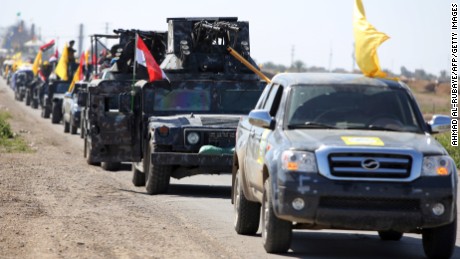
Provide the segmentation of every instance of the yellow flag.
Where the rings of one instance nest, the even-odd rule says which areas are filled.
[[[35,58],[32,68],[33,72],[35,76],[38,74],[39,67],[42,62],[42,52],[43,51],[39,50]]]
[[[386,73],[381,70],[377,53],[377,49],[383,42],[389,38],[386,34],[378,31],[366,20],[364,8],[361,0],[355,0],[355,3],[353,17],[353,27],[355,43],[355,59],[360,69],[365,76],[374,77],[386,77]]]
[[[76,83],[76,82],[80,81],[80,76],[79,76],[80,74],[81,66],[79,66],[74,74],[71,84],[70,83],[68,90],[66,91],[70,92],[72,91]]]
[[[68,52],[67,43],[64,47],[62,54],[55,69],[55,73],[61,78],[61,80],[67,81],[68,79]]]

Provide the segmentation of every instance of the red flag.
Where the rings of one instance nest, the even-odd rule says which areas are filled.
[[[136,35],[137,39],[137,44],[136,48],[135,61],[139,64],[147,68],[147,69],[149,76],[149,82],[151,82],[157,80],[165,79],[167,78],[164,72],[159,66],[155,60],[147,47],[143,41],[139,36],[140,35]]]
[[[40,50],[43,52],[47,51],[49,49],[54,46],[55,42],[56,41],[52,40],[51,41],[41,46],[40,45]]]
[[[80,57],[79,68],[78,67],[79,73],[79,80],[83,80],[84,78],[84,71],[83,66],[85,63],[86,57],[85,53],[82,53]]]

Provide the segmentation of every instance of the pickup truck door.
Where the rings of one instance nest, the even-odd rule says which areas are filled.
[[[265,162],[264,160],[267,144],[267,139],[273,130],[251,125],[248,143],[246,156],[247,160],[246,159],[248,173],[247,180],[249,181],[249,185],[259,191],[263,191],[263,167]],[[276,112],[282,92],[282,88],[279,84],[274,84],[270,90],[267,98],[263,104],[262,109],[268,110],[273,117],[275,116]]]

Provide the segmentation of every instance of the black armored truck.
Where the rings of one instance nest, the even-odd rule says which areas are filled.
[[[240,118],[248,113],[258,100],[264,84],[257,75],[230,54],[230,50],[241,53],[243,57],[253,64],[249,51],[249,24],[232,17],[228,18],[168,18],[168,33],[166,54],[161,66],[168,78],[151,82],[141,79],[131,88],[127,88],[118,95],[117,120],[113,120],[110,132],[102,130],[107,126],[108,113],[89,111],[89,117],[97,118],[91,129],[92,139],[92,146],[87,148],[87,157],[92,161],[133,162],[133,182],[135,186],[146,186],[148,194],[157,194],[167,192],[171,176],[178,179],[197,174],[209,174],[230,173],[232,166],[232,155],[235,142],[236,127]],[[90,87],[89,103],[93,103],[99,98]],[[101,142],[95,143],[96,138]]]

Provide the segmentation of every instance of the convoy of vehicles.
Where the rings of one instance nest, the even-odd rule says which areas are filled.
[[[115,30],[115,35],[91,35],[92,53],[99,53],[100,46],[109,54],[94,67],[92,79],[79,82],[69,91],[70,82],[54,79],[36,80],[30,68],[4,74],[15,93],[15,98],[34,108],[41,107],[41,116],[55,123],[63,123],[65,132],[76,134],[79,127],[84,143],[84,156],[88,164],[99,165],[106,170],[117,170],[121,163],[132,163],[133,185],[145,186],[148,194],[167,193],[171,176],[178,179],[198,174],[232,173],[232,202],[234,206],[234,228],[238,234],[253,235],[261,228],[264,248],[269,253],[281,253],[289,251],[293,229],[333,229],[377,231],[381,240],[400,240],[404,233],[421,233],[426,255],[430,258],[449,258],[455,248],[457,223],[457,171],[453,160],[446,151],[431,135],[450,129],[450,117],[437,115],[429,122],[424,121],[414,98],[405,84],[396,80],[378,79],[349,74],[320,74],[298,73],[279,74],[266,83],[261,80],[250,55],[249,24],[234,17],[209,18],[167,18],[168,31]],[[148,82],[148,70],[133,61],[137,37],[141,38],[166,75],[162,80]],[[107,48],[101,41],[101,37],[119,41],[111,48]],[[232,56],[232,50],[248,61],[246,66]]]
[[[345,229],[378,231],[380,238],[384,240],[399,240],[404,233],[422,233],[425,254],[431,258],[446,258],[452,255],[456,240],[456,226],[457,174],[455,163],[442,146],[430,135],[450,128],[450,117],[437,116],[429,123],[425,122],[409,89],[405,84],[391,80],[373,79],[358,75],[338,74],[278,74],[263,92],[255,108],[238,126],[234,162],[232,198],[235,215],[235,231],[240,234],[255,234],[261,218],[263,244],[268,253],[286,252],[290,246],[292,229]]]
[[[77,131],[80,126],[81,122],[80,123],[81,116],[82,106],[79,105],[78,100],[80,93],[86,91],[87,87],[87,82],[77,82],[73,88],[69,91],[65,93],[62,106],[62,111],[63,115],[62,118],[64,125],[64,132],[66,133],[70,132],[72,134],[77,134]]]

